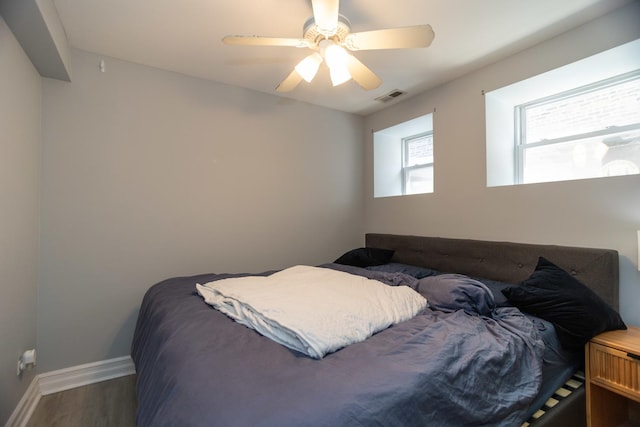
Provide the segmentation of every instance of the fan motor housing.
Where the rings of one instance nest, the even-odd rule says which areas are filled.
[[[316,45],[321,41],[328,38],[335,42],[342,43],[346,37],[350,32],[351,28],[350,21],[344,16],[339,14],[338,21],[337,30],[335,34],[329,37],[327,37],[319,32],[313,17],[309,18],[305,23],[303,27],[303,38],[310,41]]]

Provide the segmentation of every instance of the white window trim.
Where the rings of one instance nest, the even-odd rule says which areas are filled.
[[[434,130],[433,125],[434,113],[428,113],[377,131],[372,129],[373,137],[373,199],[389,197],[403,196],[402,169],[404,164],[402,156],[403,148],[402,139],[410,135],[417,135]]]
[[[429,168],[434,166],[434,162],[419,164],[411,166],[407,166],[407,159],[408,145],[411,141],[422,138],[430,136],[432,137],[432,145],[433,143],[433,131],[429,131],[421,133],[402,138],[402,195],[408,195],[407,191],[407,187],[408,177],[410,171]]]
[[[604,136],[621,132],[629,131],[640,129],[640,124],[635,124],[624,126],[609,126],[603,129],[585,133],[569,135],[564,137],[548,139],[526,143],[526,109],[555,102],[631,81],[640,79],[640,70],[636,70],[631,72],[596,82],[577,88],[559,93],[536,100],[515,106],[514,110],[515,122],[514,126],[515,130],[515,148],[514,152],[515,156],[515,184],[524,184],[524,175],[525,153],[527,149],[548,145],[556,144],[593,137]]]
[[[517,158],[514,147],[518,129],[515,125],[518,119],[514,119],[514,107],[532,100],[568,90],[573,87],[585,85],[640,69],[640,56],[636,55],[640,48],[640,38],[555,69],[515,82],[503,87],[489,88],[483,92],[485,97],[486,131],[486,187],[495,187],[517,185],[516,162]]]

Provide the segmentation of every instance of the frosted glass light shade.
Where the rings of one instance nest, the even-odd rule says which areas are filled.
[[[351,76],[347,67],[348,53],[342,47],[332,43],[324,49],[324,53],[325,59],[330,70],[330,74],[333,86],[339,85],[351,79]]]
[[[298,73],[303,79],[309,83],[313,80],[318,71],[319,66],[322,62],[322,57],[317,53],[313,53],[305,58],[297,64],[295,68]]]
[[[338,45],[332,43],[328,44],[324,50],[324,55],[328,65],[330,68],[341,65],[346,66],[348,54],[345,49]]]
[[[351,79],[351,76],[345,64],[342,66],[334,66],[330,68],[330,75],[333,86],[337,86]]]

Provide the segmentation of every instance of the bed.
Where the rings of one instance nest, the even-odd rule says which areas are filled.
[[[407,320],[374,333],[364,340],[314,358],[287,347],[235,321],[204,301],[195,284],[218,284],[249,276],[269,278],[277,272],[254,274],[208,274],[168,279],[151,287],[143,299],[132,345],[132,357],[136,367],[138,401],[137,422],[138,426],[390,426],[446,425],[548,426],[585,425],[584,377],[580,372],[583,357],[574,335],[564,335],[574,343],[570,350],[559,340],[561,319],[546,320],[514,307],[519,291],[528,289],[534,274],[544,269],[543,260],[587,287],[605,308],[609,323],[589,332],[625,327],[618,315],[618,253],[613,250],[384,234],[366,234],[364,247],[344,254],[384,254],[384,260],[329,263],[313,267],[381,281],[385,286],[408,285],[425,298],[429,307]]]

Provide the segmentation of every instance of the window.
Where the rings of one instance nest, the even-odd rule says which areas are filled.
[[[433,131],[421,134],[403,138],[403,194],[410,194],[429,193],[433,192],[434,187],[433,182]]]
[[[514,107],[516,115],[517,183],[528,183],[633,174],[640,174],[640,72],[633,72]]]
[[[428,114],[376,132],[373,136],[374,150],[374,198],[383,197],[427,193],[434,192],[434,153],[433,114]]]
[[[496,186],[605,177],[619,175],[640,174],[640,39],[485,94],[487,175],[487,186]]]

